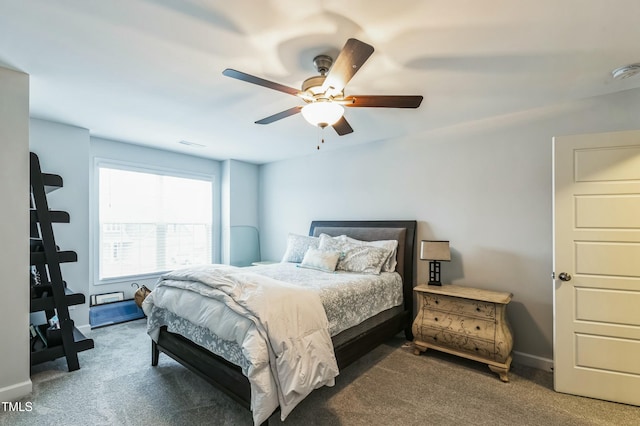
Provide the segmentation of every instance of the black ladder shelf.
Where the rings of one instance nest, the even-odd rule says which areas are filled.
[[[38,276],[37,280],[32,280],[30,312],[44,311],[48,323],[34,326],[32,330],[31,363],[33,365],[66,356],[68,371],[79,370],[78,352],[94,348],[93,340],[85,337],[75,326],[69,314],[69,306],[85,303],[85,296],[81,293],[75,293],[67,288],[60,269],[60,263],[77,261],[77,254],[72,251],[60,251],[55,242],[52,223],[70,223],[68,212],[49,210],[46,193],[63,186],[62,178],[57,175],[42,173],[37,155],[32,152],[30,158],[31,207],[30,212],[30,237],[32,276]],[[59,328],[50,327],[49,322],[56,315],[58,319]]]

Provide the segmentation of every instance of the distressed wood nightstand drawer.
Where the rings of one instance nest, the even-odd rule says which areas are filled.
[[[493,341],[496,327],[495,321],[482,319],[468,316],[463,316],[435,310],[424,310],[424,316],[423,325],[435,328],[439,328],[450,332],[457,333],[473,337],[477,337]]]
[[[461,351],[486,359],[495,360],[496,354],[494,342],[471,337],[468,335],[450,332],[439,328],[425,327],[421,327],[420,340],[428,344],[430,343],[434,345],[450,348],[456,351]]]
[[[458,298],[434,294],[422,294],[424,305],[430,309],[440,310],[464,316],[472,316],[487,319],[495,319],[496,314],[495,305],[494,303]]]

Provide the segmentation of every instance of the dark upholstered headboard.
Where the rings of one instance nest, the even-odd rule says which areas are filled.
[[[413,291],[415,264],[415,253],[416,221],[312,221],[309,233],[310,236],[319,236],[322,232],[331,236],[345,235],[362,241],[393,240],[398,240],[397,263],[396,270],[403,278],[403,293],[406,310],[413,311]]]

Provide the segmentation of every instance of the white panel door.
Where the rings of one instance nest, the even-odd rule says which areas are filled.
[[[554,314],[554,386],[556,391],[635,405],[640,405],[640,131],[554,137]]]

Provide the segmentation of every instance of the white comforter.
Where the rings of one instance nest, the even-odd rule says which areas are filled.
[[[325,385],[333,387],[338,369],[328,328],[328,319],[317,292],[236,268],[222,265],[206,265],[174,271],[165,275],[142,305],[148,316],[154,306],[179,314],[195,324],[208,328],[222,338],[238,343],[242,347],[244,356],[251,362],[246,375],[251,385],[253,418],[255,424],[261,424],[280,405],[282,421],[312,390]],[[189,308],[191,299],[199,295],[222,302],[216,310],[203,312]],[[190,290],[176,293],[175,289]]]

